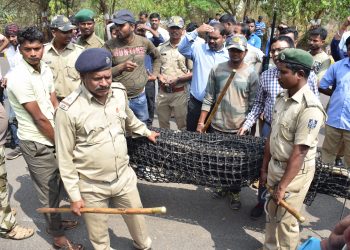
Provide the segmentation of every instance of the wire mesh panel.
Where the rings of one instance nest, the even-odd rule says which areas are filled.
[[[248,136],[241,136],[229,134],[220,134],[216,133],[202,134],[190,132],[178,132],[170,130],[154,128],[154,130],[160,133],[156,144],[150,143],[147,139],[143,138],[134,139],[128,138],[128,147],[131,164],[137,166],[136,171],[138,178],[153,182],[170,182],[185,183],[215,187],[229,187],[235,185],[245,186],[252,180],[257,179],[262,162],[265,139]]]
[[[127,139],[131,165],[135,168],[135,171],[139,179],[143,179],[152,182],[165,182],[201,185],[209,187],[218,187],[227,188],[237,186],[245,186],[258,179],[259,173],[263,158],[265,139],[257,137],[215,133],[201,134],[192,132],[167,130],[167,129],[151,128],[160,133],[156,144],[151,143],[145,138]],[[314,178],[304,202],[310,206],[315,198],[317,193],[321,193],[337,197],[350,198],[350,173],[347,169],[324,163],[321,160],[321,154],[319,151],[316,158],[316,170]]]
[[[304,203],[308,205],[312,205],[311,204],[315,198],[317,193],[320,193],[336,197],[340,197],[348,199],[350,198],[350,174],[349,170],[343,167],[334,166],[334,164],[326,164],[322,162],[321,152],[318,153],[316,160],[316,169],[313,181],[311,185],[308,193],[305,199]]]

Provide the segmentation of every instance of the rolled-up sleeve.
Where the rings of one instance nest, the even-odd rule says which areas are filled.
[[[336,64],[334,64],[330,66],[330,67],[326,72],[320,82],[320,88],[323,89],[328,89],[329,87],[334,85],[336,79],[335,76],[334,65],[338,65]]]

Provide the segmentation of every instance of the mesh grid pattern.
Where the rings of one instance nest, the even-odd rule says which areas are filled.
[[[145,138],[139,138],[133,139],[129,136],[127,140],[131,166],[135,167],[135,171],[139,179],[157,183],[164,182],[189,184],[200,185],[210,187],[216,187],[227,188],[239,186],[243,187],[258,179],[259,173],[263,158],[265,139],[251,136],[241,136],[230,134],[224,134],[214,133],[202,134],[184,131],[177,131],[155,128],[151,129],[160,133],[156,144],[151,143]],[[350,172],[344,168],[336,167],[334,165],[324,164],[321,160],[321,155],[319,151],[316,160],[316,169],[315,176],[304,202],[310,206],[318,192],[336,197],[350,198]]]

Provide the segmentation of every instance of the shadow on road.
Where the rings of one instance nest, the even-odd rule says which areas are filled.
[[[211,197],[211,192],[202,187],[197,187],[196,191],[182,188],[178,188],[149,184],[139,183],[138,187],[144,207],[167,206],[167,214],[160,217],[169,220],[174,220],[179,222],[192,224],[200,226],[209,232],[214,243],[213,249],[256,249],[262,245],[259,241],[248,233],[249,231],[260,232],[264,231],[264,217],[256,221],[249,219],[249,213],[251,208],[255,205],[256,197],[255,192],[247,187],[243,189],[241,195],[242,207],[240,211],[232,211],[228,205],[227,199],[216,200]]]

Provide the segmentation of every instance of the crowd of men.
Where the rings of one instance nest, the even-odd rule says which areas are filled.
[[[15,24],[7,25],[1,37],[0,51],[4,52],[10,66],[9,72],[2,72],[1,83],[4,89],[3,102],[6,109],[0,104],[0,198],[0,237],[12,239],[23,239],[33,236],[34,230],[18,225],[9,204],[5,162],[23,155],[28,167],[41,207],[59,207],[60,194],[64,188],[70,199],[72,211],[79,216],[82,207],[142,207],[135,173],[130,166],[125,137],[128,133],[144,136],[154,143],[159,134],[148,129],[153,123],[156,112],[161,128],[169,128],[173,116],[178,129],[202,133],[226,133],[267,137],[259,184],[258,204],[251,210],[251,218],[256,219],[264,215],[264,204],[267,203],[266,227],[264,249],[297,249],[299,242],[299,222],[279,205],[283,198],[299,211],[314,175],[317,138],[321,127],[325,124],[325,138],[322,148],[322,159],[326,163],[350,167],[350,104],[349,99],[350,65],[349,61],[350,49],[350,16],[341,26],[331,42],[332,56],[325,53],[324,48],[327,32],[323,27],[312,27],[307,33],[309,50],[296,49],[299,31],[281,22],[273,39],[265,39],[266,26],[261,15],[257,20],[245,17],[242,23],[230,14],[218,15],[206,24],[185,23],[182,17],[172,16],[162,28],[159,13],[140,12],[138,22],[129,10],[117,10],[106,30],[109,39],[105,42],[94,33],[95,12],[84,8],[74,15],[74,22],[62,15],[53,16],[50,25],[53,39],[44,45],[44,35],[35,27],[20,28]],[[47,231],[53,238],[53,246],[58,249],[85,249],[82,245],[68,240],[64,231],[78,226],[76,221],[62,219],[60,213],[45,214]],[[108,230],[108,215],[84,214],[90,241],[95,249],[110,249]],[[151,249],[151,242],[143,215],[125,215],[124,218],[136,249]],[[241,209],[240,186],[233,186],[229,189],[215,189],[213,195],[217,198],[228,197],[230,206],[234,210]],[[4,149],[8,127],[11,134],[13,150],[6,155]],[[263,47],[271,56],[268,69],[262,73]],[[319,92],[330,96],[330,101],[325,111],[319,99]],[[273,188],[272,200],[264,200],[265,184]],[[224,95],[216,111],[211,112],[220,95]],[[209,115],[212,117],[209,128],[205,130]],[[94,224],[99,220],[99,228]]]

